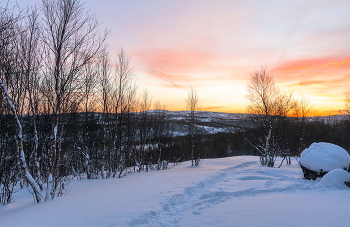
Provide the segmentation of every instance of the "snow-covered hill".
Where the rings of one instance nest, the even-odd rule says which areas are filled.
[[[199,111],[197,115],[198,117],[195,125],[199,128],[198,133],[202,133],[213,134],[220,132],[234,132],[238,129],[242,128],[243,124],[247,125],[246,120],[252,115],[241,113],[231,113],[217,112],[203,111]],[[166,112],[167,116],[169,117],[169,121],[173,122],[173,134],[176,136],[186,135],[188,132],[188,124],[186,118],[188,111],[169,111],[161,110]],[[349,116],[345,114],[341,115],[321,116],[309,117],[305,118],[309,122],[319,121],[327,124],[331,124],[345,120],[349,119]],[[153,113],[160,110],[150,110],[149,113]]]
[[[121,179],[82,180],[73,182],[71,191],[66,197],[56,198],[52,201],[34,204],[29,192],[24,189],[17,192],[17,200],[12,204],[0,207],[0,226],[74,226],[209,226],[307,226],[312,227],[333,226],[342,227],[349,226],[350,220],[348,213],[350,201],[350,189],[338,190],[323,188],[319,180],[313,181],[304,180],[302,172],[297,162],[277,168],[262,167],[259,162],[259,157],[242,156],[217,159],[204,160],[199,167],[191,167],[188,161],[164,171],[155,171],[136,173]]]
[[[220,132],[234,132],[241,127],[245,120],[248,116],[248,114],[234,113],[213,112],[203,111],[199,111],[197,115],[197,119],[195,125],[199,128],[198,133],[202,133],[213,134]],[[186,119],[188,112],[186,111],[166,111],[168,118],[169,116],[169,121],[173,122],[173,132],[175,136],[182,135],[186,135],[188,132],[188,123]],[[151,113],[158,110],[148,111]]]

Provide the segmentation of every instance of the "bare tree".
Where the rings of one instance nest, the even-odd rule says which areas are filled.
[[[297,132],[299,135],[299,141],[297,149],[295,150],[296,154],[296,156],[300,156],[301,153],[307,146],[305,139],[305,131],[306,125],[307,123],[306,118],[311,116],[312,112],[313,109],[315,105],[311,103],[310,102],[305,96],[301,95],[300,99],[295,99],[295,104],[292,110],[292,115],[297,122],[298,126],[299,127]]]
[[[102,110],[101,116],[102,126],[102,160],[103,160],[101,168],[102,178],[105,178],[109,176],[109,169],[108,167],[110,163],[110,153],[113,149],[111,145],[113,144],[106,141],[111,141],[108,135],[110,135],[109,131],[112,125],[110,121],[111,117],[113,103],[112,102],[112,89],[113,89],[110,76],[111,76],[109,53],[103,52],[98,63],[98,67],[99,72],[98,74],[100,83],[99,84],[101,101],[101,105],[100,109]]]
[[[295,101],[294,97],[294,93],[291,91],[287,93],[281,93],[277,95],[275,102],[276,102],[274,114],[275,115],[286,117],[289,116],[292,111],[295,107],[297,102]]]
[[[147,172],[148,170],[148,163],[146,163],[147,144],[146,143],[147,141],[150,137],[151,129],[150,131],[151,115],[147,112],[149,111],[152,104],[152,101],[147,90],[145,89],[144,89],[141,95],[139,106],[139,115],[138,119],[139,121],[138,125],[139,137],[139,142],[140,146],[137,150],[136,161],[139,167],[139,171],[143,170],[144,166],[145,166]]]
[[[97,102],[95,94],[97,93],[96,89],[98,84],[97,81],[99,71],[98,70],[98,61],[93,61],[95,62],[90,62],[83,67],[82,84],[81,102],[82,108],[82,112],[84,112],[84,123],[82,133],[81,149],[83,154],[85,158],[85,169],[88,179],[97,178],[99,177],[99,171],[97,166],[101,165],[97,161],[98,153],[94,146],[94,140],[93,135],[95,116],[93,112],[97,110],[94,104],[98,103]],[[80,104],[80,101],[76,102]]]
[[[295,104],[293,108],[292,113],[293,117],[295,117],[304,121],[306,117],[310,117],[313,109],[315,105],[309,102],[311,101],[303,95],[302,94],[300,98],[295,100]],[[348,97],[350,98],[350,96]],[[350,99],[348,100],[350,101]]]
[[[118,177],[123,176],[124,170],[128,167],[128,163],[132,163],[134,159],[132,156],[135,155],[135,152],[131,152],[136,150],[136,144],[138,139],[137,134],[137,119],[138,103],[138,98],[137,93],[138,85],[134,82],[130,83],[126,92],[126,99],[125,106],[120,123],[121,123],[120,128],[122,131],[122,139],[121,137],[122,145],[119,155],[119,173]]]
[[[349,91],[345,93],[344,105],[344,109],[345,113],[347,113],[350,117],[350,91]]]
[[[191,156],[192,166],[197,165],[195,166],[199,165],[200,159],[200,155],[195,148],[195,136],[197,129],[195,124],[198,119],[198,111],[200,111],[201,110],[199,96],[197,91],[195,88],[191,87],[188,93],[187,99],[185,101],[187,113],[188,125],[189,133],[191,141]]]
[[[169,159],[168,152],[167,152],[170,145],[172,141],[172,137],[173,137],[171,128],[172,122],[170,121],[169,112],[165,109],[167,109],[166,105],[162,104],[158,101],[157,103],[156,101],[154,108],[155,108],[154,115],[154,121],[152,125],[153,131],[153,140],[154,146],[157,153],[156,155],[157,159],[156,161],[157,165],[157,170],[165,169],[168,167]]]
[[[1,97],[5,99],[8,107],[14,119],[16,131],[16,148],[17,156],[19,159],[19,163],[21,171],[25,179],[32,189],[35,201],[39,203],[42,199],[39,188],[31,174],[28,167],[26,157],[24,150],[23,139],[24,137],[21,119],[21,113],[23,113],[26,94],[25,84],[22,79],[22,71],[19,66],[24,62],[20,55],[21,51],[21,35],[24,30],[19,24],[22,17],[21,11],[19,14],[15,14],[14,11],[6,8],[0,8],[0,89]]]
[[[111,163],[110,168],[114,177],[119,171],[119,178],[126,167],[126,163],[131,158],[129,149],[132,143],[131,142],[135,137],[132,124],[135,116],[137,101],[137,86],[134,81],[134,77],[133,70],[130,65],[130,60],[123,49],[120,49],[117,55],[117,59],[115,65],[115,69],[112,80],[112,100],[115,116],[115,124],[113,130],[113,149],[110,154]]]
[[[276,86],[272,76],[269,75],[266,70],[266,67],[261,67],[261,69],[256,71],[250,75],[250,78],[248,82],[246,87],[247,93],[246,97],[249,102],[248,109],[249,113],[259,114],[267,117],[275,114],[275,108],[277,103],[276,99],[280,93],[280,89]]]
[[[40,76],[40,71],[42,68],[42,63],[41,59],[42,49],[40,44],[39,33],[39,13],[35,7],[28,10],[28,16],[26,19],[26,31],[21,33],[21,47],[20,51],[23,61],[22,59],[21,71],[23,75],[21,79],[25,87],[27,103],[28,107],[27,106],[28,114],[31,116],[33,128],[33,138],[34,144],[32,148],[31,155],[32,162],[34,162],[34,164],[36,175],[36,180],[40,189],[43,190],[43,185],[41,172],[40,167],[40,158],[38,153],[39,149],[39,144],[38,129],[37,125],[39,110],[41,96],[40,93],[39,85],[42,78]]]
[[[261,67],[261,69],[254,72],[248,81],[246,86],[247,92],[246,99],[247,97],[249,103],[247,109],[251,116],[250,127],[259,128],[259,132],[260,136],[255,136],[259,138],[254,138],[255,142],[248,141],[260,154],[261,164],[268,166],[273,167],[276,158],[279,153],[283,152],[281,147],[279,145],[286,139],[285,135],[279,135],[278,130],[286,121],[288,116],[295,105],[295,103],[292,92],[282,94],[276,85],[272,76],[268,74],[265,67]]]
[[[59,171],[61,155],[61,146],[63,131],[61,120],[61,114],[70,109],[70,107],[76,105],[76,96],[79,92],[81,87],[80,78],[83,68],[98,55],[103,48],[107,33],[100,37],[98,36],[97,31],[99,24],[95,16],[86,13],[83,4],[80,0],[42,0],[43,25],[41,29],[41,37],[46,49],[45,55],[46,79],[45,77],[46,93],[45,93],[53,115],[51,136],[50,157],[50,170],[48,175],[46,199],[55,198],[55,193],[62,185]]]

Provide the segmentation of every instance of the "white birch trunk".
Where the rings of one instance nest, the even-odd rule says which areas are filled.
[[[271,160],[270,149],[269,145],[271,137],[272,129],[270,128],[268,135],[266,139],[265,150],[266,161],[265,165],[268,166],[270,166]]]
[[[35,199],[35,201],[39,203],[42,199],[42,194],[41,196],[39,188],[37,185],[31,174],[29,173],[27,165],[23,148],[23,141],[22,126],[17,114],[16,108],[15,108],[11,98],[9,95],[7,88],[0,79],[0,86],[6,98],[8,104],[15,119],[17,127],[17,139],[18,145],[17,149],[19,154],[20,160],[21,168],[24,174],[26,180],[31,187],[32,188]]]
[[[52,184],[52,175],[50,172],[47,179],[46,195],[45,198],[46,201],[51,200],[52,200],[53,197],[51,196]]]

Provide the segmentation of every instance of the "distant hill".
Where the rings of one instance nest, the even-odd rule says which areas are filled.
[[[212,134],[220,132],[235,132],[236,130],[241,128],[244,122],[250,115],[245,113],[226,113],[220,112],[198,111],[198,120],[195,124],[197,125],[200,130],[199,133],[205,133]],[[164,111],[169,117],[169,121],[173,122],[173,132],[175,136],[186,135],[188,132],[188,124],[186,120],[187,111],[178,111],[156,110],[150,110],[149,113],[160,111]],[[311,122],[316,121],[320,121],[329,124],[337,123],[337,122],[349,119],[349,115],[332,115],[328,116],[321,116],[307,117],[305,121]]]
[[[207,111],[198,111],[198,121],[194,123],[199,129],[199,133],[207,133],[212,134],[220,132],[234,132],[241,127],[243,122],[248,116],[248,114],[234,113],[211,112]],[[179,136],[188,134],[188,124],[186,120],[187,111],[165,111],[170,120],[173,124],[173,132],[174,136]],[[149,113],[160,111],[161,110],[150,110]]]

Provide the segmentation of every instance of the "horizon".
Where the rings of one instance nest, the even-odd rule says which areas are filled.
[[[350,46],[348,45],[350,37],[350,22],[347,18],[350,12],[350,2],[339,0],[281,2],[272,0],[262,2],[257,0],[241,1],[222,0],[213,2],[196,0],[183,2],[174,0],[120,1],[105,0],[101,2],[87,1],[84,8],[96,15],[102,24],[101,31],[106,27],[113,31],[107,41],[111,55],[115,56],[119,48],[123,48],[129,57],[140,88],[147,88],[154,102],[159,101],[173,111],[185,110],[184,100],[190,87],[197,88],[204,111],[239,113],[246,112],[245,86],[250,74],[264,65],[284,93],[292,89],[297,97],[303,95],[315,105],[313,115],[331,115],[344,108],[345,92],[349,91],[350,77]],[[17,0],[18,4],[22,7],[35,4],[40,5],[41,0]]]
[[[310,115],[305,117],[306,118],[322,117],[341,116],[349,116],[349,114],[348,114],[343,111],[333,111],[332,114],[319,115],[311,114]],[[228,112],[218,111],[202,110],[198,110],[194,112],[203,112],[225,114],[233,114],[252,115],[260,115],[246,112]],[[178,110],[160,109],[152,108],[148,110],[145,112],[155,111],[159,111],[178,112],[188,112],[191,110]],[[83,113],[104,113],[100,111],[92,111],[86,112],[82,111],[77,113],[85,114]],[[286,117],[295,118],[304,118],[302,117],[290,116],[286,116]],[[134,111],[136,112],[131,112],[134,113],[141,113],[145,111]],[[114,112],[110,114],[115,114]],[[72,114],[70,113],[65,113],[68,114]]]

